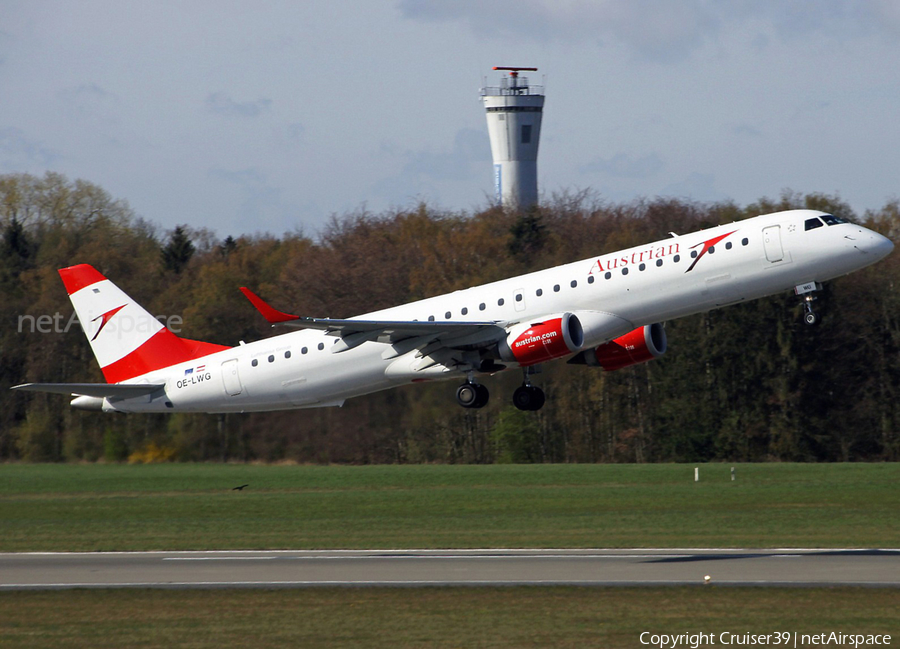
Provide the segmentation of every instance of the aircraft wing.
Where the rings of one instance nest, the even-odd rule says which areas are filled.
[[[320,318],[303,317],[285,313],[273,308],[247,288],[242,286],[241,291],[271,324],[291,327],[317,329],[341,338],[331,349],[335,353],[351,349],[365,342],[374,341],[392,345],[402,343],[399,347],[408,349],[439,348],[456,349],[475,348],[488,345],[501,340],[506,334],[507,321],[400,321]]]
[[[12,390],[35,391],[80,396],[87,396],[99,398],[116,398],[125,399],[143,396],[164,388],[166,384],[114,384],[92,383],[27,383],[11,387]]]

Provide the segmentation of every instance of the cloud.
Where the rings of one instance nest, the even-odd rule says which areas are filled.
[[[454,2],[439,0],[401,0],[398,6],[402,16],[408,19],[426,22],[465,22],[479,37],[494,39],[498,37],[525,37],[538,42],[584,40],[601,43],[606,39],[624,42],[638,58],[657,60],[680,59],[718,33],[721,21],[716,4],[708,0],[673,2],[657,0],[502,0],[486,3],[475,0],[458,0]]]
[[[205,101],[206,109],[210,112],[227,116],[250,117],[256,117],[271,107],[272,103],[271,99],[262,98],[255,101],[241,102],[237,102],[224,92],[216,92],[208,95]]]
[[[660,191],[658,195],[698,201],[719,201],[728,200],[727,196],[716,189],[716,182],[714,174],[705,174],[697,172],[693,172],[682,181],[671,184],[665,187]]]
[[[682,60],[707,43],[724,41],[752,21],[752,28],[761,32],[753,42],[757,48],[773,38],[784,39],[822,36],[839,39],[876,33],[889,39],[900,35],[900,4],[893,0],[799,0],[793,3],[780,0],[746,0],[731,2],[712,0],[683,0],[677,3],[666,0],[497,0],[487,3],[476,0],[400,0],[398,8],[402,17],[419,22],[458,22],[466,24],[479,38],[493,40],[506,38],[529,39],[538,43],[579,41],[593,42],[602,47],[608,42],[620,42],[639,60],[674,63]]]
[[[487,168],[491,160],[490,144],[483,131],[471,129],[462,129],[456,133],[452,148],[448,151],[423,150],[406,153],[407,161],[403,167],[403,174],[424,177],[434,180],[466,180],[472,177],[473,165],[478,164]]]
[[[729,130],[733,135],[757,138],[764,136],[761,130],[751,124],[745,123],[737,123],[729,126]]]
[[[256,167],[237,170],[231,170],[219,167],[209,169],[209,176],[231,186],[241,198],[234,216],[240,222],[232,225],[245,232],[255,229],[259,230],[263,225],[277,225],[283,229],[290,229],[288,223],[295,218],[298,210],[285,199],[283,189],[271,185],[263,172]]]
[[[598,157],[578,169],[582,173],[598,173],[617,178],[645,179],[655,175],[666,166],[655,152],[639,158],[633,158],[625,153],[618,153],[611,158],[607,159]]]
[[[35,167],[45,168],[58,159],[58,155],[35,140],[28,138],[22,130],[12,127],[0,128],[0,155],[10,160],[9,168],[16,168],[20,170],[24,167],[30,168]]]
[[[119,98],[95,83],[88,83],[75,86],[63,88],[56,93],[59,99],[74,116],[80,120],[89,120],[99,125],[110,125],[118,123],[117,113]]]

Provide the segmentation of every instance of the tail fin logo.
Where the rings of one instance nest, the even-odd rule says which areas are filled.
[[[115,308],[93,319],[92,322],[96,322],[97,320],[101,320],[100,326],[94,335],[90,340],[92,342],[98,337],[100,333],[112,317],[128,304],[124,304]]]

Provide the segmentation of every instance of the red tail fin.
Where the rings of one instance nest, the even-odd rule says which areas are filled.
[[[60,274],[79,319],[106,380],[110,383],[117,383],[163,368],[224,350],[230,347],[181,338],[170,331],[120,289],[90,265],[82,264],[59,270]]]

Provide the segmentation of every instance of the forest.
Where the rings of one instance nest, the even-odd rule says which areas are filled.
[[[0,300],[0,460],[44,462],[190,461],[336,463],[551,463],[731,461],[895,461],[900,459],[900,262],[896,253],[872,267],[826,284],[816,304],[821,321],[813,328],[803,324],[801,300],[791,292],[666,323],[669,351],[659,360],[613,372],[558,361],[545,364],[535,380],[547,393],[547,405],[538,412],[520,412],[511,405],[511,393],[522,381],[514,370],[483,379],[491,390],[490,404],[478,411],[456,406],[454,380],[409,386],[347,401],[343,407],[248,414],[107,414],[74,410],[61,395],[11,392],[9,387],[26,382],[103,382],[103,378],[75,318],[56,269],[79,263],[92,264],[181,336],[227,345],[277,335],[237,289],[247,285],[281,309],[310,316],[346,317],[609,252],[666,237],[779,210],[805,207],[827,211],[900,240],[900,201],[858,215],[838,196],[789,192],[741,207],[731,202],[707,204],[671,199],[645,199],[617,205],[586,191],[560,193],[525,213],[491,206],[475,213],[446,211],[426,204],[372,214],[364,208],[333,217],[318,232],[294,231],[278,236],[266,233],[224,235],[186,224],[167,232],[136,215],[129,205],[91,182],[51,174],[0,174]]]

